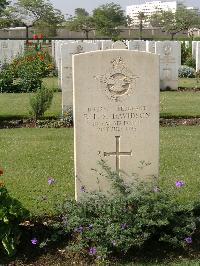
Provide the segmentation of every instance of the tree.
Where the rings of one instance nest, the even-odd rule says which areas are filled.
[[[75,11],[75,15],[76,17],[80,17],[89,16],[89,13],[83,8],[76,8]]]
[[[40,28],[40,25],[44,25],[44,23],[46,27],[48,27],[56,29],[58,25],[59,25],[64,21],[64,17],[61,12],[60,10],[54,8],[52,4],[47,0],[18,0],[17,4],[16,2],[13,8],[13,12],[18,19],[22,21],[25,25],[26,26],[29,24],[34,25],[38,28]]]
[[[131,29],[133,25],[133,19],[128,15],[127,14],[126,21],[126,25],[124,26],[128,27],[129,31],[129,37],[131,37]]]
[[[139,12],[138,14],[139,26],[139,39],[142,40],[142,36],[143,26],[143,22],[146,18],[144,13],[143,12]]]
[[[98,33],[105,36],[111,37],[116,37],[119,35],[120,31],[119,26],[127,25],[126,24],[126,17],[120,5],[112,3],[107,4],[103,5],[93,10],[93,16],[95,24],[95,27]]]
[[[188,31],[191,28],[198,27],[200,23],[200,17],[197,9],[187,9],[183,4],[179,5],[177,11],[174,13],[170,11],[167,11],[159,12],[151,16],[150,21],[151,25],[154,26],[161,28],[164,31],[170,34],[171,35],[171,39],[173,40],[175,35],[180,32],[186,30]]]
[[[13,9],[9,2],[6,0],[0,0],[0,28],[6,28],[12,26],[21,26],[21,24],[20,22],[13,13]]]
[[[81,8],[77,8],[76,10],[75,8],[75,15],[74,17],[70,17],[67,22],[66,25],[67,28],[72,31],[80,31],[84,32],[86,38],[87,40],[89,36],[89,32],[93,30],[94,28],[94,21],[93,17],[89,15],[89,14],[85,9]]]
[[[0,17],[4,11],[9,4],[10,3],[6,0],[0,0]]]

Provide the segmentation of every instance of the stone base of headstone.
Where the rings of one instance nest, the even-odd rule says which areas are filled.
[[[161,79],[160,84],[160,90],[163,91],[173,90],[173,91],[177,90],[178,86],[178,82],[177,80],[173,81],[164,81],[166,80],[162,81]]]

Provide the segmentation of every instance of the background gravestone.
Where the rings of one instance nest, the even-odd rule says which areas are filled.
[[[102,172],[97,163],[101,158],[105,160],[110,167],[115,171],[119,172],[123,169],[126,173],[124,181],[129,182],[133,181],[132,173],[136,173],[138,177],[146,179],[153,176],[158,176],[159,146],[159,57],[154,54],[124,50],[109,50],[82,54],[73,56],[74,102],[75,158],[76,194],[76,198],[79,199],[83,190],[89,191],[100,190],[105,192],[110,190],[109,181],[99,175],[91,169],[97,169]]]
[[[185,41],[185,47],[188,48],[190,47],[190,42],[189,41]]]
[[[77,54],[83,53],[85,52],[98,50],[99,46],[98,43],[76,42],[74,43],[65,43],[61,45],[61,79],[62,99],[62,114],[65,115],[73,105],[73,90],[72,71],[72,55]]]
[[[127,49],[128,48],[124,42],[121,41],[117,41],[113,43],[112,48],[113,49]]]
[[[112,49],[113,41],[109,40],[104,40],[106,41],[102,41],[102,50],[105,50]]]
[[[11,63],[15,58],[24,53],[24,41],[18,40],[0,40],[0,64],[9,63]]]
[[[200,69],[200,42],[197,42],[196,49],[196,71],[199,71]]]
[[[192,57],[195,58],[196,58],[196,51],[197,43],[199,42],[195,41],[192,41]]]
[[[178,88],[178,70],[180,65],[181,57],[180,55],[181,51],[181,46],[180,42],[172,41],[157,41],[155,45],[155,52],[160,55],[160,80],[161,90],[177,90]]]
[[[142,40],[132,40],[134,41],[129,41],[128,44],[128,48],[129,50],[142,51],[146,51],[146,42]]]
[[[155,41],[146,41],[146,51],[151,53],[155,53]]]

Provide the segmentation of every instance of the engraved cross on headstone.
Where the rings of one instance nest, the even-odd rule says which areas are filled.
[[[114,152],[104,152],[104,157],[111,156],[116,156],[116,171],[119,175],[120,167],[120,156],[132,156],[132,151],[128,152],[121,152],[120,149],[120,136],[115,136],[116,140],[116,151]]]

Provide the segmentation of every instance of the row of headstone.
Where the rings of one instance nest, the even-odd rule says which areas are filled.
[[[69,108],[71,108],[73,104],[72,87],[73,89],[72,74],[72,55],[93,51],[101,50],[120,49],[125,49],[144,52],[153,53],[160,55],[160,89],[163,90],[170,89],[175,91],[178,87],[178,70],[181,64],[181,42],[171,41],[156,42],[154,41],[143,41],[135,40],[137,41],[119,42],[121,41],[115,42],[109,40],[105,41],[83,41],[85,42],[77,41],[52,41],[52,54],[55,60],[56,65],[58,70],[58,74],[59,86],[62,90],[62,111],[63,115],[68,112]]]
[[[76,199],[79,200],[85,195],[85,192],[95,192],[100,191],[106,193],[112,192],[110,181],[103,174],[97,175],[103,172],[97,161],[104,160],[109,167],[123,178],[125,183],[130,185],[135,181],[140,179],[144,181],[153,180],[158,177],[159,167],[159,93],[160,89],[159,84],[159,56],[151,53],[133,51],[122,49],[123,43],[116,42],[112,50],[98,51],[73,55],[72,71],[73,71],[74,108],[75,156]],[[74,45],[67,44],[71,48],[70,52],[74,52]],[[170,50],[169,46],[164,56],[168,56]],[[162,43],[158,47],[162,50]],[[174,56],[173,52],[170,56]]]
[[[13,59],[24,53],[25,41],[21,40],[0,40],[0,65],[2,65],[6,63],[10,63],[14,60]]]

